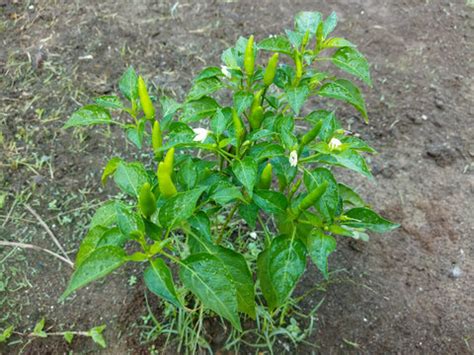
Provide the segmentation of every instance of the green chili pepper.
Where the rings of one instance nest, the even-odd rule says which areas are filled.
[[[251,114],[249,118],[249,122],[252,129],[252,130],[256,130],[259,129],[263,120],[264,112],[262,106],[258,106]]]
[[[148,218],[155,212],[157,208],[156,203],[156,199],[152,191],[151,192],[151,187],[149,183],[147,182],[141,187],[138,198],[139,206],[141,213],[147,218]]]
[[[249,79],[253,76],[254,70],[255,59],[254,54],[254,37],[255,36],[251,35],[248,40],[244,56],[244,69]]]
[[[161,155],[159,150],[162,146],[163,139],[162,138],[161,128],[159,122],[155,120],[153,125],[152,132],[152,145],[155,156],[157,156]]]
[[[253,99],[250,109],[250,115],[252,115],[256,109],[260,106],[261,106],[261,100],[264,90],[263,88],[255,93]]]
[[[321,130],[323,121],[321,120],[315,124],[313,128],[304,135],[301,139],[299,150],[300,155],[304,147],[316,138],[320,131]]]
[[[163,163],[164,168],[168,174],[169,175],[171,176],[173,172],[174,162],[174,156],[175,150],[173,146],[172,148],[170,148],[164,158]]]
[[[296,80],[298,83],[301,78],[303,73],[303,68],[300,53],[296,51],[295,52],[295,56],[294,61],[295,59],[296,73]]]
[[[173,197],[177,194],[177,190],[171,178],[168,167],[165,164],[165,162],[160,162],[158,168],[158,174],[157,172],[158,177],[159,189],[161,195],[165,198]]]
[[[267,164],[263,170],[260,178],[260,182],[259,187],[262,189],[269,189],[271,185],[272,181],[272,167],[271,163],[267,163]]]
[[[269,60],[267,66],[265,70],[263,81],[265,86],[269,86],[272,84],[276,74],[276,71],[278,63],[279,54],[275,53]]]
[[[153,119],[155,116],[155,110],[153,106],[153,104],[148,94],[147,90],[146,85],[143,78],[139,75],[138,82],[138,92],[141,105],[146,118],[149,119]]]
[[[326,190],[328,185],[328,181],[325,181],[322,183],[313,190],[306,196],[305,196],[299,204],[296,211],[293,212],[297,215],[298,215],[302,213],[304,211],[311,207]]]
[[[246,133],[245,127],[242,122],[235,109],[233,109],[232,112],[232,116],[235,133],[235,136],[237,140],[237,145],[240,145],[243,141],[245,137]]]
[[[302,51],[303,53],[309,40],[309,37],[310,33],[308,29],[305,33],[305,34],[303,38],[302,43],[301,49],[302,47]]]

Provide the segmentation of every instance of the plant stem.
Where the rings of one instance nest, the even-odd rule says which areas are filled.
[[[257,218],[262,227],[263,231],[264,231],[265,237],[266,246],[270,245],[271,241],[270,235],[267,229],[265,224],[264,224],[262,219],[260,215],[257,214]]]
[[[219,235],[216,241],[216,244],[220,244],[222,240],[224,233],[227,227],[227,226],[235,213],[239,205],[239,203],[236,203],[230,212],[225,221],[223,225]]]

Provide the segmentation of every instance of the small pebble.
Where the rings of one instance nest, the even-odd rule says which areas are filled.
[[[456,265],[450,271],[449,276],[454,279],[455,279],[459,278],[462,274],[462,271],[460,267]]]

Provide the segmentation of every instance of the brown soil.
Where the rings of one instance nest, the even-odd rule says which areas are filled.
[[[337,252],[330,259],[331,270],[341,270],[323,294],[315,294],[303,302],[306,310],[325,299],[318,312],[317,328],[310,339],[322,353],[341,353],[466,354],[474,352],[474,243],[473,234],[474,168],[473,79],[474,9],[464,1],[374,0],[335,1],[317,4],[313,1],[126,1],[0,0],[0,110],[1,116],[0,191],[11,193],[1,211],[0,239],[25,240],[54,250],[51,240],[20,203],[13,206],[14,196],[25,190],[32,194],[23,198],[39,212],[68,250],[76,251],[87,216],[70,210],[115,192],[112,187],[102,190],[99,179],[101,167],[110,154],[131,154],[114,129],[111,138],[97,130],[84,130],[81,137],[60,129],[68,114],[94,96],[111,92],[121,72],[131,63],[155,84],[180,96],[188,89],[191,77],[205,65],[218,65],[220,53],[241,35],[255,34],[259,38],[290,28],[294,14],[301,10],[336,11],[340,19],[337,33],[355,42],[372,63],[374,88],[366,93],[371,126],[363,125],[349,108],[338,109],[339,117],[376,147],[380,154],[370,159],[376,179],[373,183],[350,175],[343,175],[385,216],[402,224],[401,228],[388,235],[373,235],[369,243],[352,243],[341,238]],[[0,278],[11,283],[26,280],[25,286],[0,292],[0,329],[13,322],[19,332],[28,332],[43,315],[53,331],[68,329],[84,330],[103,323],[108,325],[105,336],[109,343],[106,353],[148,353],[148,346],[139,346],[137,325],[146,311],[140,272],[131,267],[79,292],[75,298],[62,305],[57,302],[71,272],[64,265],[40,253],[17,251],[0,265]],[[95,352],[98,348],[87,339],[76,339],[70,346],[57,337],[31,341],[23,350],[27,353]],[[319,282],[314,269],[309,269],[297,291],[299,295]],[[17,353],[26,342],[1,348],[0,352]],[[26,166],[45,155],[50,163],[37,164],[34,171]],[[292,353],[309,353],[313,349],[303,344]],[[138,276],[138,287],[128,285],[130,273]],[[0,261],[12,250],[0,249]]]

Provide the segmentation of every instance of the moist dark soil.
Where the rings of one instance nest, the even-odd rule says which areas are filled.
[[[376,180],[371,182],[347,173],[343,175],[383,216],[400,223],[402,227],[387,235],[373,235],[367,244],[340,239],[337,251],[330,257],[330,269],[338,271],[324,293],[315,293],[303,300],[302,308],[307,311],[325,298],[318,311],[315,330],[308,340],[318,348],[302,344],[289,353],[331,353],[468,354],[474,352],[474,163],[474,69],[474,21],[472,1],[358,0],[322,2],[304,1],[204,1],[44,0],[36,1],[0,0],[0,146],[0,192],[6,193],[6,203],[0,207],[0,240],[31,242],[56,251],[54,244],[32,215],[23,208],[25,201],[39,213],[73,257],[93,207],[87,203],[96,203],[117,192],[112,186],[100,187],[101,168],[110,155],[133,156],[135,150],[125,144],[119,131],[85,130],[74,133],[60,129],[70,113],[96,96],[112,92],[121,73],[130,63],[158,87],[182,98],[194,74],[206,65],[220,65],[220,53],[241,35],[262,38],[291,27],[294,15],[301,10],[320,11],[326,15],[335,10],[339,18],[338,34],[357,44],[372,64],[374,88],[365,90],[371,126],[364,125],[351,108],[338,108],[338,117],[380,152],[370,160]],[[0,281],[12,287],[0,287],[0,330],[12,323],[19,333],[28,333],[41,317],[46,317],[46,327],[52,331],[83,330],[105,323],[108,346],[104,353],[150,353],[150,345],[140,345],[138,324],[147,313],[140,271],[132,266],[80,291],[64,305],[57,301],[72,271],[65,264],[39,252],[0,248]],[[77,338],[69,346],[61,337],[29,340],[16,333],[13,344],[0,346],[0,353],[36,353],[96,352],[100,349],[88,339]],[[295,292],[300,295],[320,282],[315,269],[310,268]],[[157,301],[150,297],[151,308],[159,312]],[[212,334],[219,334],[221,325],[216,324]]]

